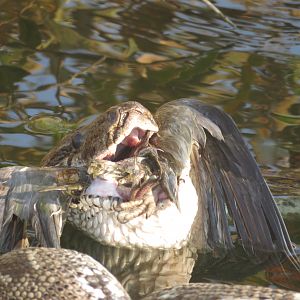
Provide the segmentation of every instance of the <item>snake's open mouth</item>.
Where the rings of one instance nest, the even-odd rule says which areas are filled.
[[[126,158],[131,157],[134,153],[137,147],[141,145],[146,142],[147,142],[148,138],[147,137],[149,136],[145,130],[138,128],[134,128],[130,133],[130,134],[123,139],[121,143],[117,145],[115,153],[111,156],[110,160],[115,161],[119,161]],[[106,159],[108,158],[103,158]]]
[[[158,176],[153,174],[158,172],[153,169],[152,164],[144,163],[150,158],[140,157],[140,150],[148,146],[148,141],[154,132],[145,128],[147,127],[134,127],[132,126],[123,131],[122,136],[117,137],[113,137],[114,143],[103,153],[95,157],[91,163],[88,171],[93,179],[89,186],[82,195],[81,199],[91,205],[97,204],[98,207],[105,210],[110,210],[118,212],[118,219],[122,222],[127,222],[132,219],[145,213],[147,217],[152,215],[156,208],[156,203],[165,196],[158,187]]]
[[[141,145],[146,144],[153,133],[154,132],[145,128],[135,127],[129,127],[120,137],[113,137],[114,141],[112,145],[108,147],[106,151],[93,158],[96,160],[102,160],[119,161],[127,158],[133,156],[137,148],[143,146]]]

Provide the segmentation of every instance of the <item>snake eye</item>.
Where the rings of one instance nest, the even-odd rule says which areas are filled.
[[[79,149],[83,142],[83,135],[79,132],[77,132],[73,135],[72,140],[72,144],[75,149]]]
[[[116,111],[109,111],[107,115],[107,120],[112,123],[115,123],[116,122],[118,118],[117,113]]]

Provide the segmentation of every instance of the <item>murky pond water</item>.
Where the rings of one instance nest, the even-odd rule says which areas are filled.
[[[40,160],[64,133],[114,104],[129,100],[138,100],[152,111],[165,102],[182,97],[190,97],[219,106],[234,118],[257,159],[282,209],[293,240],[300,244],[300,34],[300,1],[259,1],[219,0],[214,3],[236,24],[237,28],[232,27],[213,13],[200,1],[13,1],[1,0],[0,5],[0,144],[1,166],[16,165],[39,165]],[[264,274],[253,267],[251,271],[254,275],[234,276],[234,268],[221,280],[251,282],[260,285],[270,285]],[[199,269],[194,270],[193,280],[198,280]],[[189,274],[191,265],[187,263],[184,269]],[[194,253],[190,251],[186,257],[194,257]],[[143,263],[146,270],[147,260]]]

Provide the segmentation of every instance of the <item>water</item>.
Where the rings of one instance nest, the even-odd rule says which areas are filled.
[[[293,241],[300,243],[299,215],[300,133],[300,1],[257,1],[219,0],[214,2],[238,27],[233,28],[206,8],[200,1],[13,1],[1,0],[0,17],[0,147],[1,166],[18,165],[39,165],[40,160],[67,131],[114,104],[129,100],[137,100],[153,111],[163,103],[181,97],[192,97],[219,106],[233,117],[263,170],[278,201],[284,206],[298,208],[283,212]],[[260,272],[242,281],[269,286],[269,281]],[[232,274],[228,274],[227,281],[232,281]]]

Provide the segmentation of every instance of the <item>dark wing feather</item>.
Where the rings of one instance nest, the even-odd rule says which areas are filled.
[[[69,205],[68,196],[63,196],[60,191],[50,191],[48,192],[40,193],[35,196],[37,199],[35,209],[35,213],[31,221],[33,227],[37,238],[41,246],[59,248],[60,246],[60,239],[65,221],[63,217],[67,210]]]
[[[190,174],[193,183],[197,191],[199,202],[197,218],[193,229],[195,234],[192,234],[193,242],[198,248],[203,250],[209,248],[213,249],[226,247],[227,249],[233,247],[233,245],[229,230],[228,218],[224,201],[222,196],[223,192],[217,184],[216,186],[214,178],[206,175],[210,173],[210,166],[206,164],[203,164],[202,157],[200,157],[198,147],[194,146],[191,155],[191,162],[192,166]]]
[[[15,215],[12,212],[11,208],[6,200],[11,191],[10,186],[12,176],[14,172],[17,172],[23,169],[23,167],[13,166],[15,167],[8,167],[0,169],[0,230],[1,228],[0,237],[0,253],[7,252],[15,248],[18,243],[22,241],[25,225],[23,221]]]
[[[192,114],[199,117],[190,118],[190,126],[197,129],[204,128],[206,135],[205,141],[197,136],[197,131],[193,132],[194,142],[191,151],[191,161],[192,165],[191,176],[199,198],[199,215],[197,227],[200,231],[199,241],[202,248],[215,248],[221,246],[228,248],[233,247],[227,216],[227,210],[232,218],[245,249],[257,255],[263,252],[282,252],[288,254],[295,253],[284,223],[268,187],[255,161],[242,138],[232,119],[226,114],[215,107],[204,104],[197,100],[181,99],[169,103],[183,108],[190,107]],[[223,138],[220,137],[214,128],[209,129],[207,125],[208,119],[221,129]]]
[[[27,227],[30,224],[34,230],[37,239],[41,246],[52,247],[60,247],[60,237],[64,221],[64,217],[69,204],[68,197],[56,188],[58,181],[61,185],[80,182],[79,177],[85,176],[85,172],[81,175],[78,169],[50,168],[34,168],[14,167],[7,170],[1,168],[0,175],[0,184],[3,191],[1,195],[0,210],[1,229],[0,234],[0,252],[8,252],[15,248],[20,241],[26,237]]]

